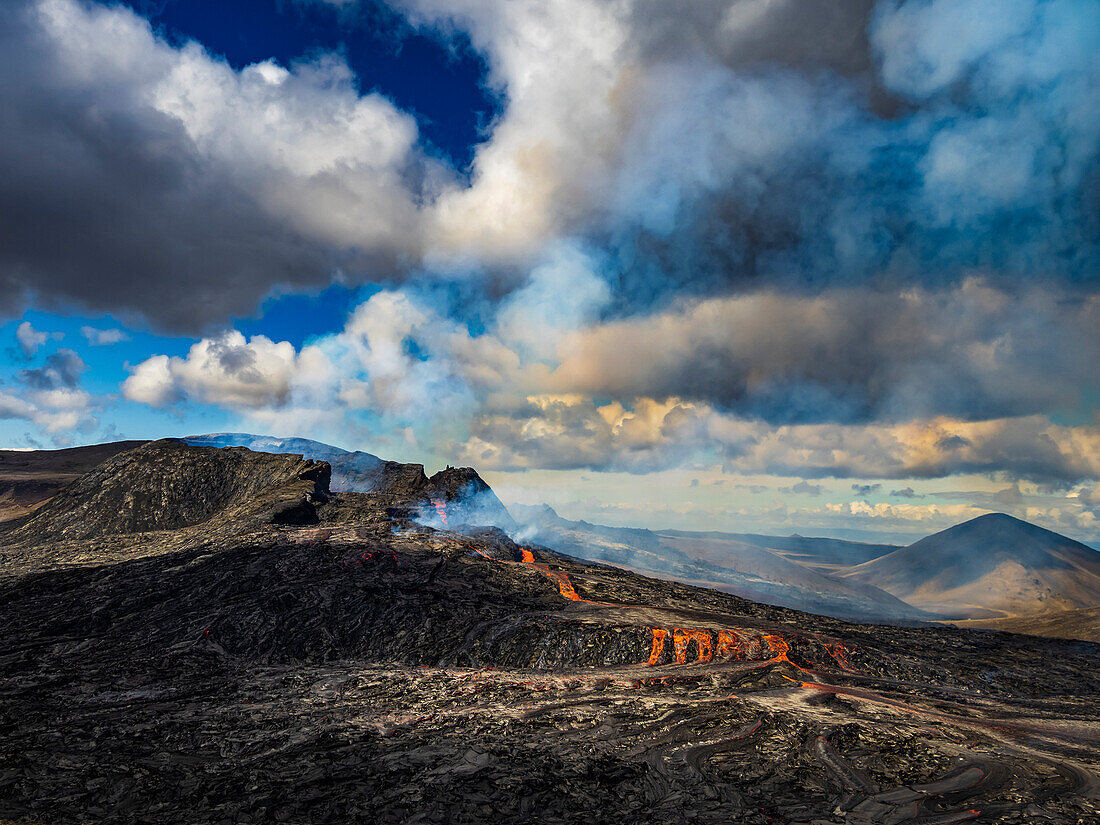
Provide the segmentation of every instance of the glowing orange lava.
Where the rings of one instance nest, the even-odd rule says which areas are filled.
[[[850,663],[847,657],[848,652],[846,647],[840,642],[824,643],[825,648],[833,659],[838,663],[842,670],[853,673],[858,672]]]
[[[731,658],[738,659],[747,658],[747,642],[741,634],[728,630],[721,630],[718,634],[716,655],[720,658]]]
[[[764,640],[775,655],[768,661],[777,662],[784,662],[803,672],[810,672],[805,668],[791,661],[788,656],[789,650],[789,644],[780,636],[773,634],[763,635]]]
[[[771,663],[784,662],[805,673],[814,672],[790,660],[791,649],[789,640],[778,634],[762,634],[758,637],[748,632],[728,629],[714,630],[676,627],[671,630],[651,627],[652,643],[647,665],[656,665],[664,653],[666,639],[671,633],[673,644],[673,660],[675,664],[702,663],[718,660],[746,661],[761,660],[761,666]],[[846,661],[844,648],[837,643],[831,643],[825,647],[845,670],[855,672]],[[760,654],[765,644],[771,658],[765,658]],[[697,658],[693,658],[692,641],[696,645]]]
[[[448,526],[448,519],[446,509],[446,502],[444,501],[432,499],[430,503],[434,506],[441,521],[444,526]]]
[[[657,664],[663,652],[665,640],[668,634],[666,630],[658,628],[652,628],[652,645],[650,655],[646,665],[651,666]]]
[[[686,663],[688,648],[691,641],[697,642],[698,656],[697,662],[709,662],[712,657],[712,641],[710,632],[705,630],[684,629],[676,627],[673,631],[674,650],[676,662],[680,664]]]
[[[571,601],[582,602],[593,604],[602,604],[597,602],[592,602],[579,596],[572,585],[570,577],[566,573],[559,571],[551,571],[548,564],[535,563],[534,553],[525,548],[520,548],[521,552],[522,562],[528,564],[537,569],[557,584],[561,596]]]
[[[779,636],[772,634],[762,636],[764,640],[774,654],[773,659],[777,661],[791,662],[788,657],[789,647],[788,643]]]

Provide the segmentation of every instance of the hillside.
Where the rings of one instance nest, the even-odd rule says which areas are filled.
[[[716,533],[712,535],[716,538],[742,542],[764,548],[793,562],[824,572],[831,573],[839,569],[866,562],[899,549],[899,545],[877,544],[827,538],[795,535],[785,536],[772,536],[756,534],[730,534]],[[690,537],[690,533],[678,533],[683,536]]]
[[[0,450],[0,522],[27,515],[82,475],[116,454],[141,446],[142,441],[121,441],[95,445],[55,450]]]
[[[551,507],[515,507],[516,517],[522,524],[520,535],[580,558],[613,564],[632,570],[714,588],[757,601],[844,618],[908,622],[934,619],[934,615],[914,608],[875,586],[835,578],[809,566],[797,564],[761,546],[731,539],[725,534],[675,532],[613,527],[563,519]]]
[[[8,542],[74,541],[99,536],[183,529],[215,520],[241,522],[252,519],[276,523],[316,523],[314,503],[325,499],[328,491],[328,465],[291,455],[256,453],[243,448],[218,449],[186,446],[173,441],[158,441],[115,455],[69,485],[30,516],[9,525]]]
[[[1100,643],[1100,606],[1089,608],[1082,608],[1035,615],[1003,618],[960,620],[953,623],[959,627],[987,629],[1013,633],[1067,639],[1074,639]]]
[[[1100,606],[1100,553],[1061,535],[1004,514],[989,514],[944,530],[887,555],[853,567],[841,575],[853,580],[872,584],[913,605],[957,618],[992,618],[1029,615]]]

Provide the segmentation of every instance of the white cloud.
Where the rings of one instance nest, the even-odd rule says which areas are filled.
[[[431,296],[408,289],[380,291],[351,312],[342,331],[315,340],[297,352],[291,344],[233,333],[195,343],[185,358],[155,356],[134,367],[122,390],[128,399],[160,406],[188,400],[239,410],[266,424],[287,427],[297,419],[337,432],[343,427],[366,426],[393,433],[412,429],[423,448],[485,468],[618,468],[644,472],[707,461],[737,472],[777,472],[792,476],[896,479],[1003,472],[1015,477],[1070,481],[1100,477],[1100,425],[1056,425],[1042,409],[1075,399],[1091,361],[1067,343],[1087,343],[1096,303],[1075,306],[1038,292],[1023,303],[973,280],[954,290],[859,297],[826,292],[815,298],[787,297],[767,292],[676,307],[645,318],[591,324],[587,307],[605,300],[578,259],[568,255],[543,272],[574,266],[578,296],[560,306],[545,306],[539,274],[500,309],[480,336],[443,314]],[[820,387],[813,399],[830,399],[821,387],[888,389],[896,395],[874,400],[876,416],[851,420],[827,407],[804,423],[775,425],[759,415],[760,406],[729,403],[758,394],[767,401],[780,379],[810,379]],[[972,408],[997,413],[964,417]],[[1021,399],[1037,407],[1013,408]]]
[[[81,332],[91,346],[105,346],[123,342],[130,340],[129,334],[124,330],[116,328],[100,329],[85,325],[81,327]]]
[[[185,397],[200,403],[216,404],[235,409],[249,409],[270,406],[278,407],[287,400],[298,365],[298,355],[289,342],[275,343],[261,334],[247,340],[240,332],[231,331],[218,338],[201,340],[191,347],[186,357],[153,356],[135,367],[130,377],[123,382],[122,389],[127,399],[157,406],[169,404]]]
[[[264,208],[315,237],[339,245],[415,249],[416,197],[403,176],[405,167],[415,162],[433,166],[415,150],[418,135],[415,120],[378,94],[358,95],[351,70],[341,58],[331,54],[286,69],[269,60],[236,71],[192,41],[178,50],[156,37],[145,20],[121,8],[85,5],[69,0],[42,0],[38,16],[55,46],[58,59],[75,82],[113,87],[136,107],[147,107],[180,122],[202,159],[222,169],[228,180],[249,188]]]
[[[16,339],[20,349],[25,357],[30,358],[36,354],[39,348],[49,340],[59,340],[64,337],[62,333],[57,332],[51,333],[42,332],[35,329],[29,321],[23,321],[16,329]]]
[[[0,392],[0,419],[15,419],[24,420],[37,426],[47,433],[64,440],[74,431],[89,431],[99,423],[91,414],[95,406],[93,398],[83,390],[70,388],[59,388],[51,390],[35,391],[23,397],[9,393]]]

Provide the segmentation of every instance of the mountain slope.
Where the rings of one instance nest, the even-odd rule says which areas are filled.
[[[112,457],[71,484],[27,518],[11,528],[9,541],[75,541],[97,536],[176,530],[217,520],[236,521],[252,518],[274,523],[316,523],[313,502],[327,498],[329,465],[292,455],[258,453],[242,448],[218,449],[186,446],[173,441],[156,441]]]
[[[896,545],[871,544],[828,538],[805,537],[797,535],[785,536],[771,536],[756,534],[662,530],[658,534],[664,539],[692,542],[699,547],[710,547],[712,552],[721,553],[722,545],[728,545],[731,550],[747,546],[762,548],[777,556],[804,567],[826,574],[874,559],[899,549]]]
[[[988,514],[950,528],[887,555],[853,567],[843,574],[849,579],[875,585],[914,605],[958,618],[988,618],[1031,615],[1100,605],[1100,553],[1071,539],[1004,514]]]
[[[1100,643],[1100,606],[1089,608],[1081,608],[1029,616],[1020,616],[1004,618],[962,620],[954,622],[957,626],[1001,631],[1005,632],[1065,639],[1073,639]]]
[[[514,507],[522,524],[520,536],[581,558],[609,563],[633,570],[714,588],[749,599],[836,617],[899,621],[920,621],[936,618],[871,585],[839,579],[788,560],[762,547],[710,534],[666,533],[634,528],[619,528],[563,519],[546,505],[539,507]]]
[[[118,453],[138,447],[145,441],[121,441],[116,442],[56,450],[0,450],[0,522],[27,515],[82,475]]]
[[[328,462],[332,468],[331,489],[335,492],[347,491],[368,492],[385,483],[386,465],[409,466],[386,461],[369,453],[358,451],[352,452],[327,444],[302,438],[279,438],[243,433],[217,433],[184,437],[178,440],[188,445],[223,448],[228,447],[244,447],[256,452],[273,453],[299,454],[308,459]]]

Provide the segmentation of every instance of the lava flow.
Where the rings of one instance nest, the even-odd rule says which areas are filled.
[[[438,515],[444,527],[448,525],[448,519],[446,509],[446,502],[438,500],[432,499],[431,503],[435,508]]]
[[[689,644],[693,641],[696,643],[698,651],[698,662],[709,662],[712,657],[712,643],[710,631],[700,630],[683,629],[678,627],[673,630],[674,653],[677,663],[686,663]]]
[[[665,639],[668,635],[666,630],[658,628],[652,628],[653,638],[651,652],[647,664],[650,666],[656,665],[663,652]]]
[[[706,663],[713,659],[720,660],[745,661],[760,660],[764,663],[786,663],[805,673],[815,672],[792,661],[789,656],[791,649],[789,640],[777,634],[763,634],[755,636],[743,631],[724,629],[717,631],[676,627],[671,632],[673,643],[673,664],[687,664],[691,654],[693,642],[697,652],[693,661],[697,663]],[[651,627],[652,638],[650,654],[645,664],[652,666],[660,663],[670,631],[663,628]],[[844,672],[856,672],[847,659],[847,650],[839,642],[827,642],[822,645]],[[765,646],[771,657],[760,656]]]
[[[575,590],[567,573],[556,571],[551,571],[548,564],[535,563],[534,553],[525,548],[520,548],[523,563],[530,564],[556,583],[561,596],[572,601],[599,604],[582,598]]]

